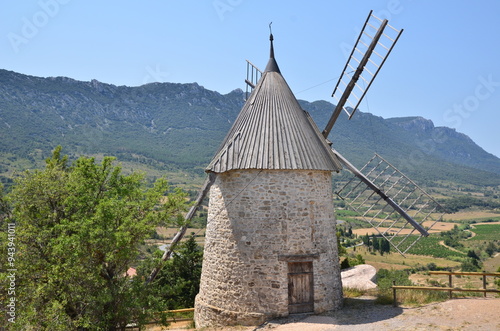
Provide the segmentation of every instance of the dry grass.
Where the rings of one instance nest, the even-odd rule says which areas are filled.
[[[162,236],[168,239],[172,239],[179,229],[177,228],[176,228],[157,227],[157,232]],[[198,237],[198,235],[203,236],[205,235],[205,229],[195,228],[188,228],[185,235],[190,235],[193,231]]]
[[[411,281],[417,285],[422,286],[449,286],[449,275],[433,275],[422,273],[411,274],[409,278]],[[458,288],[462,288],[479,289],[483,287],[483,282],[482,277],[478,276],[452,276],[452,287]],[[474,296],[484,296],[484,294],[479,292],[453,292],[454,297],[461,297],[465,296],[469,297]],[[494,277],[486,277],[487,283],[486,287],[493,289],[495,288],[494,282]],[[497,295],[493,293],[487,293],[487,297],[495,298]],[[448,297],[448,291],[443,291],[447,295]]]
[[[179,229],[177,228],[173,228],[157,227],[157,232],[166,239],[149,239],[145,241],[147,245],[156,246],[160,246],[164,244],[169,244]],[[186,241],[193,232],[196,236],[195,240],[200,246],[204,246],[205,240],[205,229],[193,228],[188,228],[184,237],[182,241]]]
[[[484,261],[483,268],[486,272],[497,272],[497,271],[500,266],[500,253],[498,253],[493,257]]]
[[[397,290],[397,301],[402,304],[406,306],[419,306],[433,302],[437,302],[446,301],[448,298],[448,292],[444,291],[434,291],[412,290]],[[392,303],[392,295],[390,299]]]
[[[444,220],[453,221],[451,220],[457,221],[474,220],[492,218],[496,217],[500,217],[500,213],[499,212],[489,211],[462,211],[464,212],[460,212],[449,214],[445,214],[443,217]]]
[[[344,287],[343,290],[343,297],[346,298],[354,298],[359,297],[365,294],[366,291],[354,288],[348,288]]]
[[[370,261],[366,263],[376,268],[377,271],[381,269],[396,270],[402,270],[407,269],[410,267],[408,265],[398,264],[387,263],[381,262]]]
[[[438,233],[451,230],[457,224],[448,222],[436,222],[432,228],[428,233]],[[366,228],[356,229],[352,231],[359,236],[367,234],[369,235],[374,234],[378,235],[378,231],[372,227],[368,227],[370,228]],[[411,232],[411,229],[405,229],[398,233],[401,235],[405,235]],[[425,226],[430,226],[435,222],[431,221],[427,221],[422,224]],[[378,227],[381,232],[385,231],[389,228],[383,227]],[[399,230],[394,229],[390,229],[389,233],[395,233]]]

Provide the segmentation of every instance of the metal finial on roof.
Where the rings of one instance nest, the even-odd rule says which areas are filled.
[[[265,71],[267,71],[280,72],[279,68],[275,60],[274,53],[273,41],[274,39],[271,28],[272,22],[269,23],[270,35],[270,59],[265,69]]]
[[[270,37],[270,44],[271,42],[270,49],[270,58],[274,58],[274,51],[273,42],[274,38],[272,32],[272,26],[271,28],[272,22],[269,23]]]

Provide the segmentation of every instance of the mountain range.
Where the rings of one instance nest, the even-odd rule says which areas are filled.
[[[114,155],[120,160],[144,163],[159,169],[181,170],[201,175],[244,104],[245,93],[239,88],[225,95],[209,90],[197,84],[153,83],[135,87],[117,86],[96,81],[84,82],[64,77],[43,78],[25,75],[0,69],[0,156],[0,176],[5,183],[11,172],[13,160],[23,160],[28,164],[39,164],[55,146],[62,145],[65,152],[74,155],[88,155],[103,154]],[[329,136],[334,148],[348,158],[354,165],[361,167],[376,152],[412,178],[428,184],[440,181],[451,181],[462,184],[487,185],[500,185],[500,159],[485,151],[464,134],[448,127],[435,127],[430,120],[419,117],[383,118],[359,111],[351,120],[341,115]],[[309,112],[320,128],[324,127],[335,106],[326,101],[310,102],[299,100],[303,109]]]

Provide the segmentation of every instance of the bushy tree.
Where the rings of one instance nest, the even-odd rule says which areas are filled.
[[[197,243],[194,235],[191,235],[188,240],[180,244],[175,251],[172,258],[165,264],[155,279],[151,284],[152,288],[152,292],[156,293],[157,298],[161,300],[164,309],[175,309],[190,308],[194,307],[194,300],[199,291],[203,253],[203,249]],[[142,271],[147,272],[152,268],[144,268]]]
[[[372,238],[372,243],[374,251],[379,251],[380,247],[380,242],[379,238],[378,238],[373,235]]]
[[[497,247],[493,241],[489,241],[485,249],[486,254],[490,257],[492,257],[495,252],[496,252],[498,248]]]
[[[474,272],[479,271],[480,267],[478,260],[475,259],[470,257],[465,257],[461,264],[461,271],[466,272]]]
[[[386,238],[381,238],[380,250],[382,255],[384,254],[382,253],[389,253],[391,248],[391,246],[389,242]]]
[[[480,260],[479,256],[478,256],[474,250],[468,250],[467,256],[474,259],[475,260]]]
[[[178,221],[186,208],[185,196],[180,190],[163,197],[168,190],[167,182],[162,179],[157,181],[152,188],[146,189],[143,175],[136,173],[123,175],[120,166],[113,166],[113,158],[105,157],[99,165],[93,158],[81,157],[70,165],[66,156],[61,156],[61,148],[57,147],[47,162],[45,169],[26,172],[17,182],[9,196],[12,206],[12,213],[8,221],[16,223],[16,277],[17,321],[12,326],[19,329],[54,330],[88,329],[95,330],[109,330],[124,329],[129,322],[143,322],[152,301],[146,296],[150,293],[140,279],[132,280],[126,276],[127,269],[138,261],[139,247],[153,232],[157,225]]]
[[[342,270],[352,267],[351,266],[349,262],[349,258],[347,256],[345,259],[341,261],[340,268]]]

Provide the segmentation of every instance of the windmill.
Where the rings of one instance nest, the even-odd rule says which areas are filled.
[[[332,95],[337,101],[337,105],[325,129],[321,132],[308,113],[302,110],[283,77],[274,56],[273,35],[270,36],[270,58],[263,72],[247,60],[247,99],[241,111],[206,171],[209,175],[186,219],[186,225],[180,229],[162,260],[168,259],[174,247],[184,234],[190,219],[206,195],[210,196],[204,260],[200,290],[195,302],[195,321],[198,327],[213,325],[256,325],[268,319],[296,313],[320,312],[341,309],[342,297],[332,193],[332,173],[345,169],[351,173],[352,179],[341,184],[334,192],[340,197],[394,247],[403,254],[422,236],[427,236],[429,228],[440,219],[436,214],[441,207],[416,184],[377,154],[359,170],[333,148],[328,136],[342,111],[346,111],[351,118],[402,33],[370,12]],[[160,267],[156,267],[147,281],[153,281]]]
[[[443,207],[409,178],[377,153],[359,170],[337,151],[332,148],[334,153],[347,171],[352,175],[350,180],[336,189],[335,193],[366,222],[370,224],[381,236],[388,240],[394,249],[403,255],[420,239],[429,235],[428,231],[441,219],[444,212]],[[331,96],[335,99],[336,106],[322,134],[327,141],[333,127],[343,110],[351,120],[369,89],[403,32],[389,25],[387,19],[380,19],[370,11],[358,36]],[[246,96],[255,88],[255,83],[262,75],[262,71],[247,60]]]

